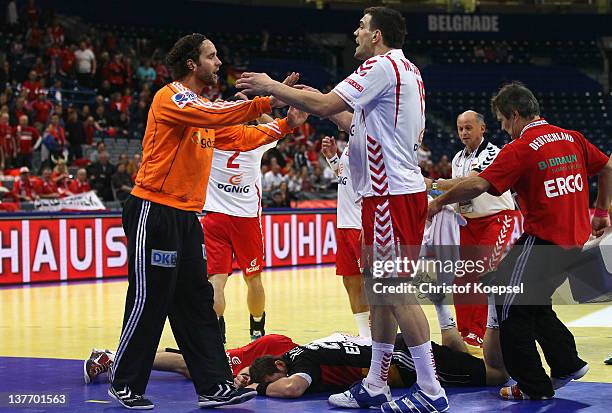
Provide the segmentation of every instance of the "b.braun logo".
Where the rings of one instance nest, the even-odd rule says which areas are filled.
[[[202,137],[200,131],[198,130],[199,131],[194,131],[191,136],[191,141],[195,144],[199,146],[203,149],[207,149],[208,148],[212,149],[214,146],[214,139],[206,136]]]

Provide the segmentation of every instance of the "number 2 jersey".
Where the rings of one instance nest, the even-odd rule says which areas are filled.
[[[260,215],[262,193],[261,172],[261,160],[266,151],[276,146],[276,141],[250,151],[228,151],[215,148],[212,163],[204,211],[217,212],[236,217],[256,217]],[[268,124],[261,124],[257,126],[263,130],[277,128],[274,121]]]

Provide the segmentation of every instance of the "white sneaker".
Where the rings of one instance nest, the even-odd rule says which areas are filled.
[[[573,380],[577,380],[581,378],[586,375],[589,370],[589,365],[587,364],[575,372],[570,374],[566,376],[555,378],[557,377],[551,377],[551,382],[554,390],[561,388],[571,381]]]
[[[350,389],[342,393],[332,394],[328,399],[329,404],[336,407],[353,408],[373,408],[378,409],[384,403],[392,400],[391,394],[389,386],[384,387],[378,391],[370,390],[365,384],[365,379],[360,382],[355,383]]]

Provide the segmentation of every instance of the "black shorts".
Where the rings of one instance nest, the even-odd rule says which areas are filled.
[[[483,360],[468,353],[453,350],[448,347],[439,345],[432,342],[432,349],[436,365],[437,375],[443,387],[475,387],[486,386],[486,368]],[[397,368],[403,383],[405,387],[411,387],[416,381],[416,374],[413,361],[401,335],[398,335],[395,344],[393,360],[392,364]]]

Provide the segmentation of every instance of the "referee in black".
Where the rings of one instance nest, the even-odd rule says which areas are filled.
[[[505,399],[516,400],[528,399],[539,400],[551,398],[556,390],[572,380],[582,378],[588,372],[588,365],[578,357],[574,337],[552,310],[551,296],[566,279],[565,271],[574,263],[589,235],[601,236],[605,228],[611,224],[608,212],[612,199],[612,160],[589,142],[581,133],[551,125],[540,116],[539,105],[532,92],[520,83],[512,83],[503,87],[492,99],[492,108],[502,127],[513,140],[504,146],[492,164],[477,176],[466,179],[429,204],[429,218],[439,211],[443,205],[470,200],[485,192],[498,196],[512,187],[517,193],[524,220],[525,232],[502,261],[492,277],[498,286],[523,287],[523,293],[511,292],[495,295],[503,359],[508,372],[518,384],[500,389],[500,396]],[[599,175],[595,214],[590,223],[588,177]],[[547,362],[551,368],[550,377],[545,373],[536,346],[536,341],[540,344]]]
[[[128,273],[129,281],[121,337],[111,374],[110,396],[129,409],[151,409],[155,406],[144,395],[165,321],[168,315],[176,341],[184,357],[198,395],[200,408],[245,402],[255,396],[256,390],[235,388],[224,348],[216,314],[213,309],[213,288],[207,280],[202,227],[196,215],[203,208],[215,142],[231,143],[237,150],[250,150],[275,140],[281,136],[247,134],[240,130],[229,131],[230,125],[243,124],[271,111],[270,98],[259,98],[249,101],[211,103],[198,95],[205,86],[216,84],[220,63],[213,43],[201,34],[192,34],[179,39],[167,56],[167,63],[172,70],[175,81],[160,89],[155,95],[149,111],[143,143],[143,157],[134,188],[123,209],[123,225],[128,241]],[[279,127],[284,133],[299,124],[280,119]],[[226,133],[215,135],[215,129],[223,128]]]

